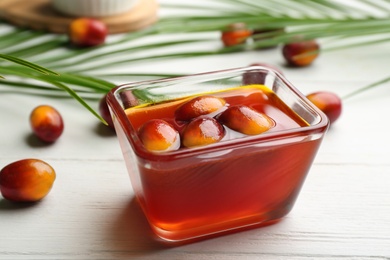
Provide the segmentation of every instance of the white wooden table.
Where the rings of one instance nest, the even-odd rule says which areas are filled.
[[[47,161],[56,169],[57,178],[50,194],[42,202],[32,205],[14,204],[0,198],[0,259],[236,259],[390,259],[390,136],[389,132],[390,94],[389,85],[383,85],[344,102],[344,110],[341,118],[331,128],[325,138],[292,212],[275,225],[227,235],[177,247],[166,247],[154,241],[147,223],[136,203],[116,136],[105,128],[87,111],[74,101],[11,93],[0,89],[0,168],[16,160],[27,158],[37,158]],[[160,66],[172,71],[201,72],[244,66],[256,62],[265,62],[282,67],[286,77],[304,93],[320,90],[331,90],[342,96],[358,88],[390,75],[389,68],[390,53],[388,44],[373,46],[322,54],[311,67],[296,69],[283,67],[283,60],[279,49],[169,62],[157,62],[146,65],[155,70]],[[65,133],[54,145],[44,146],[33,140],[27,118],[34,107],[43,103],[55,106],[65,119]]]

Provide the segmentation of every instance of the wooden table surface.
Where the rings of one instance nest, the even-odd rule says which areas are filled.
[[[326,135],[293,210],[279,223],[269,226],[231,234],[180,246],[167,247],[153,240],[149,227],[136,203],[116,136],[102,125],[75,101],[20,94],[0,89],[0,167],[23,158],[39,158],[49,163],[56,169],[57,177],[53,189],[45,199],[35,204],[14,204],[0,198],[0,259],[225,259],[390,259],[390,136],[389,132],[390,94],[389,83],[344,101],[343,115],[330,129]],[[184,71],[194,73],[245,66],[255,62],[266,62],[281,67],[287,78],[304,93],[320,90],[330,90],[342,96],[358,88],[388,76],[390,55],[388,43],[322,54],[311,67],[295,69],[285,67],[279,48],[253,52],[165,62],[159,61],[142,66],[156,70],[161,66],[172,72]],[[43,145],[32,138],[28,117],[32,109],[39,104],[49,104],[55,106],[63,115],[65,122],[65,133],[54,145]]]

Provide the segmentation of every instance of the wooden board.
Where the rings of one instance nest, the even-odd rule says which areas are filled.
[[[75,17],[65,15],[60,13],[53,8],[50,0],[0,0],[0,18],[1,18],[19,27],[25,27],[38,30],[45,30],[56,33],[66,33],[70,23]],[[142,29],[152,24],[157,21],[157,15],[158,5],[156,0],[140,0],[130,11],[119,15],[98,18],[107,24],[110,34],[121,33]]]

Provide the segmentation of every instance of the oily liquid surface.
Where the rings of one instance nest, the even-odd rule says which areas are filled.
[[[300,127],[309,125],[301,118],[279,99],[273,92],[263,85],[252,85],[230,89],[226,91],[205,94],[225,98],[227,106],[242,105],[248,106],[271,117],[276,123],[274,127],[269,131],[276,131]],[[185,102],[193,98],[193,97],[183,99],[159,104],[155,104],[151,106],[143,106],[130,108],[126,110],[128,117],[135,129],[139,129],[146,121],[153,119],[163,119],[168,122],[180,131],[185,127],[186,122],[175,120],[175,112],[178,107]],[[241,135],[227,128],[228,139],[233,139],[243,135]]]
[[[265,223],[283,217],[292,207],[319,145],[318,141],[307,141],[270,148],[266,147],[246,146],[233,149],[225,150],[219,155],[209,158],[198,156],[177,159],[163,163],[159,162],[141,161],[138,165],[140,182],[132,185],[138,186],[133,190],[139,190],[137,196],[152,227],[159,236],[169,240],[182,240],[201,236],[258,223]],[[234,105],[243,104],[251,107],[271,117],[276,123],[270,131],[276,131],[307,126],[308,124],[287,107],[275,94],[266,88],[259,86],[242,87],[224,92],[208,93],[225,99],[227,104]],[[184,127],[185,123],[175,121],[174,116],[177,106],[190,99],[186,99],[140,108],[131,108],[126,111],[129,119],[136,130],[148,120],[156,118],[164,119],[180,130]],[[246,138],[228,129],[227,139]]]

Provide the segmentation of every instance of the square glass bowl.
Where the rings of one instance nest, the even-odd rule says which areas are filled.
[[[227,232],[270,224],[282,218],[292,209],[325,133],[330,125],[327,117],[309,101],[279,73],[266,67],[254,66],[174,78],[126,84],[115,88],[107,95],[107,100],[135,195],[152,229],[156,235],[166,241],[175,242],[201,238]],[[269,116],[275,123],[271,129],[260,134],[248,135],[237,132],[224,125],[225,137],[216,143],[188,148],[182,146],[176,150],[161,152],[154,152],[146,149],[139,135],[140,126],[149,120],[156,118],[165,119],[181,133],[189,122],[177,122],[175,111],[185,102],[202,95],[214,95],[226,99],[225,109],[243,103]],[[245,120],[238,119],[245,127]],[[214,117],[218,119],[218,115],[209,115]]]

